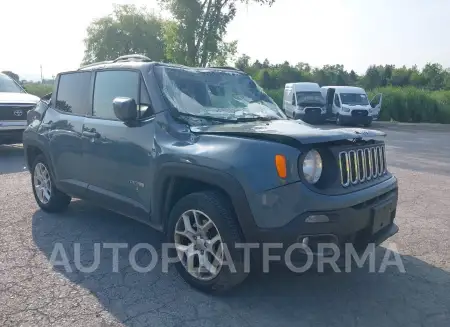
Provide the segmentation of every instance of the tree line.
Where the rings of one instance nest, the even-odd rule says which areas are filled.
[[[358,75],[354,70],[346,71],[343,65],[325,65],[322,67],[312,67],[307,63],[302,62],[292,65],[286,61],[281,64],[272,64],[266,59],[261,63],[258,59],[252,62],[250,57],[245,54],[236,59],[235,66],[239,69],[248,73],[265,89],[269,90],[283,88],[286,83],[295,82],[315,82],[322,86],[327,85],[337,85],[360,86],[368,90],[386,86],[403,87],[411,86],[427,90],[435,91],[440,90],[450,90],[450,69],[444,69],[439,63],[428,63],[421,70],[417,66],[409,67],[403,66],[398,68],[393,65],[373,65],[369,67],[364,74]]]

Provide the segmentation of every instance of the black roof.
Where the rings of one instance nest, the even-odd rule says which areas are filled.
[[[141,55],[125,55],[127,56],[122,56],[114,60],[98,62],[87,65],[79,68],[78,70],[85,71],[104,69],[130,68],[133,69],[148,70],[152,66],[162,66],[185,69],[188,70],[214,71],[223,70],[232,70],[238,73],[245,73],[235,68],[231,67],[192,67],[176,64],[166,63],[153,61],[149,58]]]

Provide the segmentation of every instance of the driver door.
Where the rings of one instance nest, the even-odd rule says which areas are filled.
[[[377,120],[379,117],[380,112],[382,103],[383,96],[382,93],[378,93],[380,94],[375,95],[373,99],[370,102],[370,104],[372,108],[373,120]]]

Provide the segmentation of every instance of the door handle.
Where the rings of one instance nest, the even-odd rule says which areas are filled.
[[[100,136],[100,133],[96,132],[85,131],[84,130],[83,135],[90,138],[100,138],[101,134]]]
[[[82,131],[83,136],[90,138],[100,138],[101,135],[94,129],[96,128],[83,128],[83,133]]]

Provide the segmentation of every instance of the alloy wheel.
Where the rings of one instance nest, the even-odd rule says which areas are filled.
[[[180,261],[188,273],[197,279],[205,281],[211,280],[218,275],[222,266],[224,254],[224,246],[222,238],[215,223],[203,212],[198,210],[187,210],[179,218],[175,226],[174,239],[177,254]]]
[[[51,181],[49,172],[46,166],[42,162],[38,162],[35,167],[33,176],[34,180],[34,186],[36,195],[41,203],[46,204],[50,201],[51,195]]]

